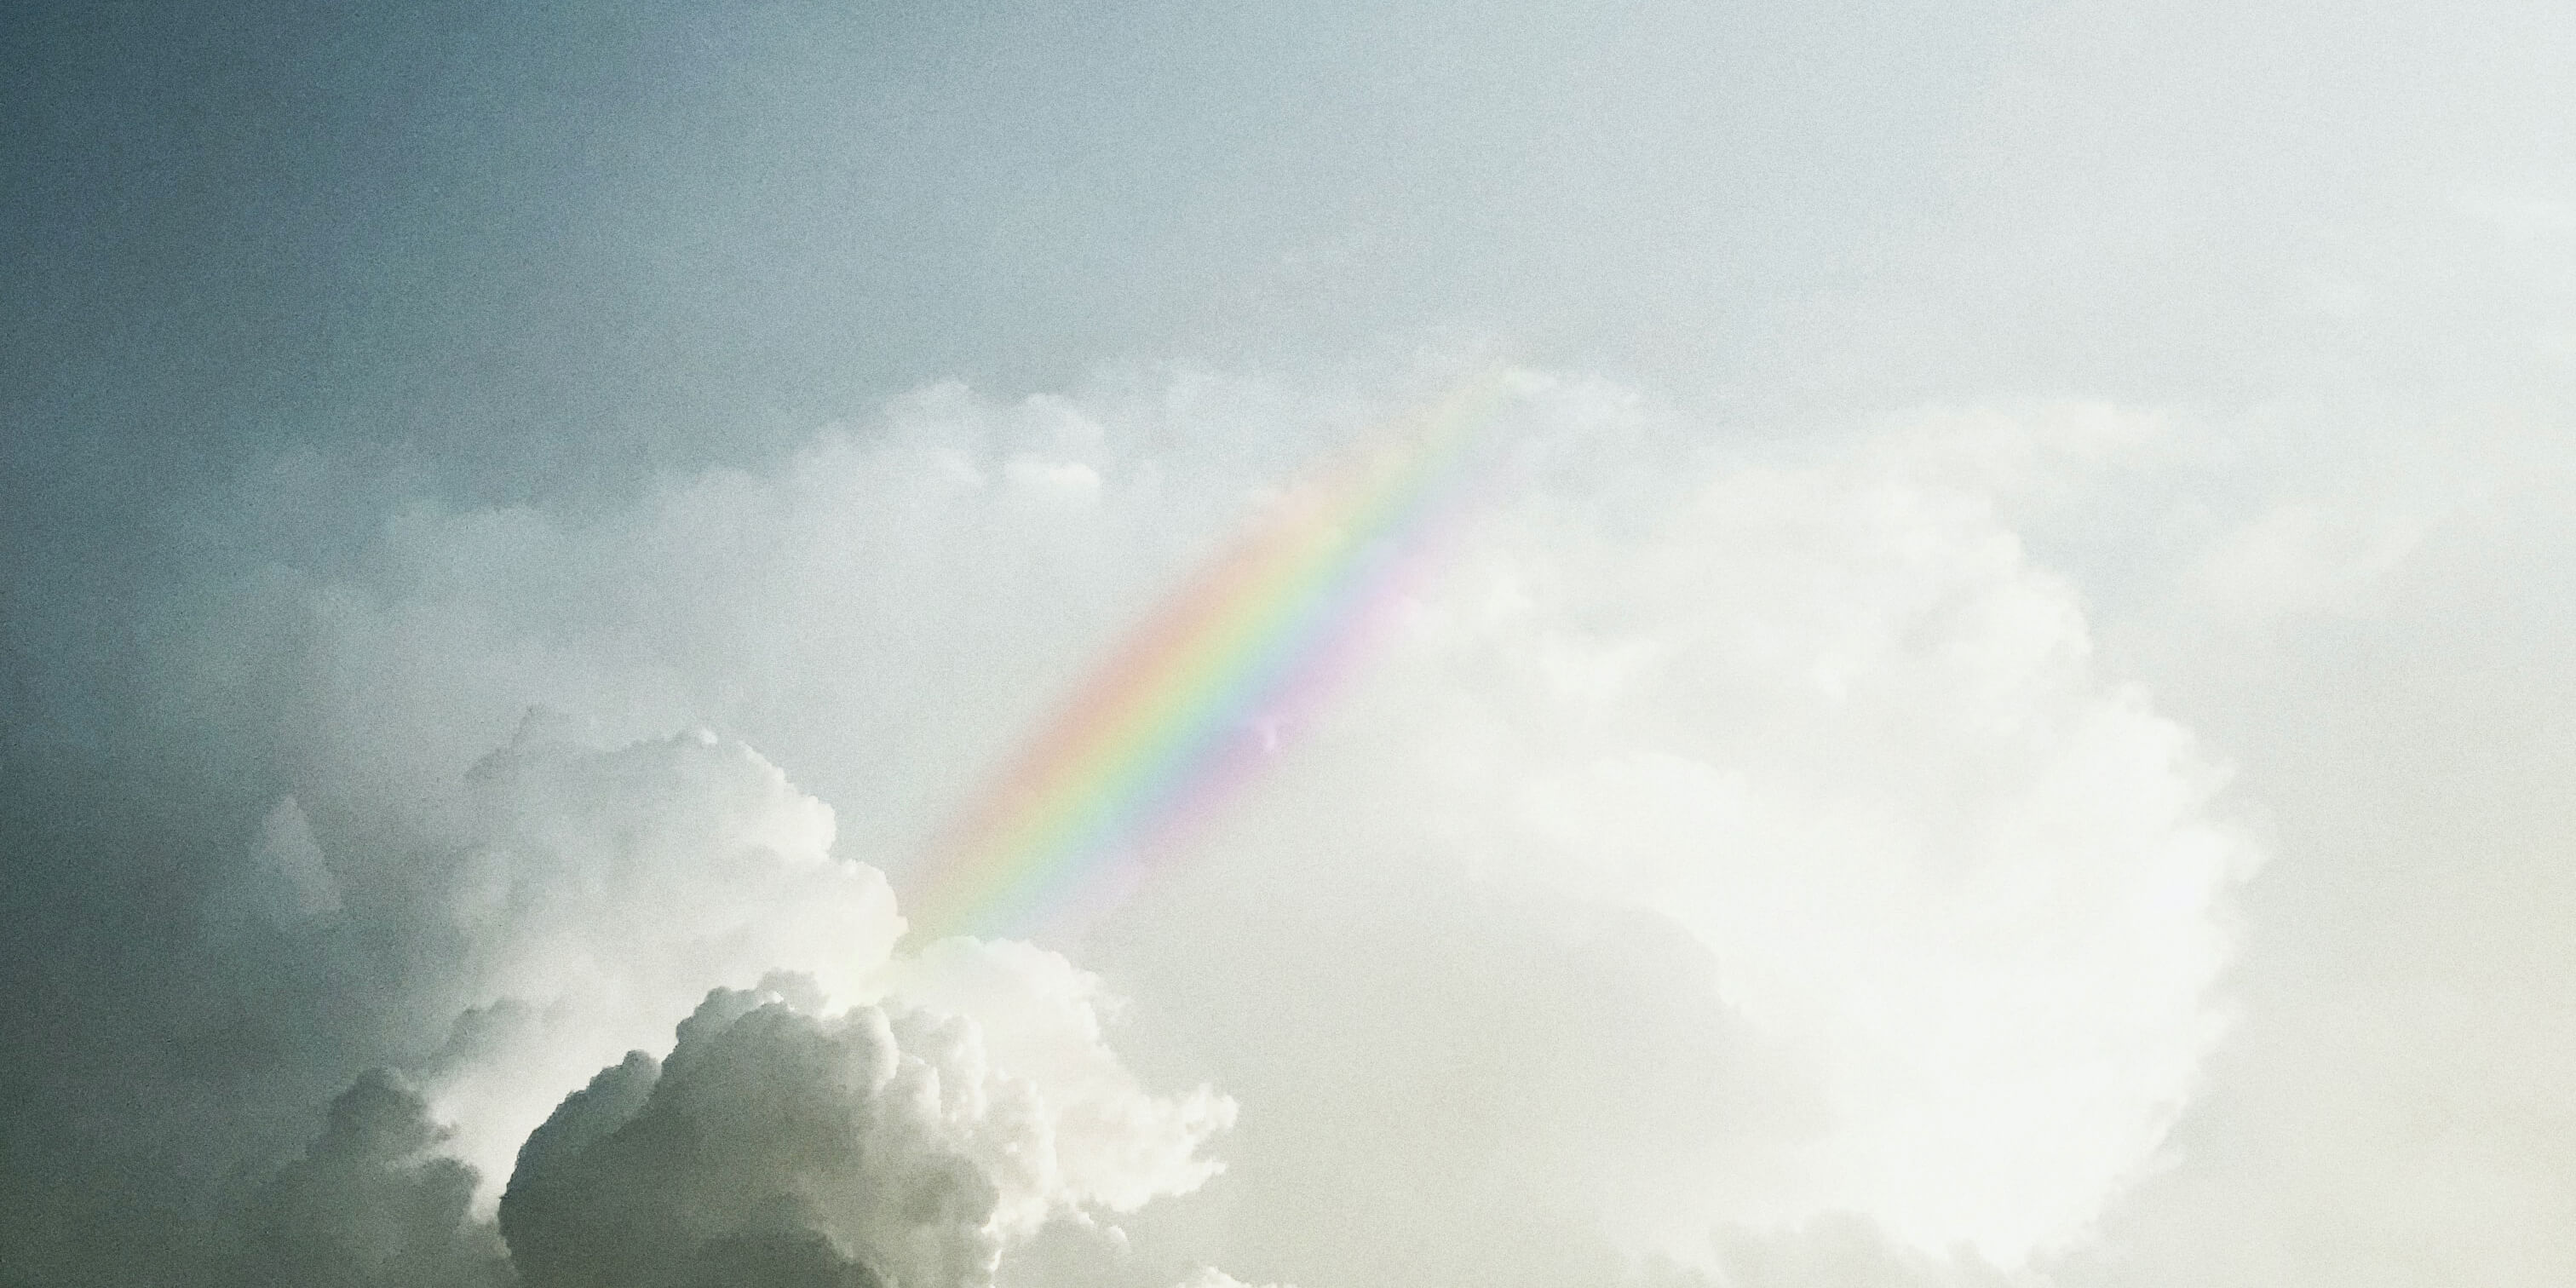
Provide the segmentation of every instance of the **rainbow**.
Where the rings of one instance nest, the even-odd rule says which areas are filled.
[[[1107,886],[1131,881],[1197,827],[1277,753],[1282,734],[1298,728],[1352,669],[1406,588],[1418,582],[1470,489],[1473,432],[1503,400],[1499,372],[1453,393],[1420,420],[1367,445],[1315,481],[1290,493],[1230,548],[1164,601],[1089,679],[1052,723],[934,846],[907,904],[912,933],[921,942],[953,934],[1011,934]]]

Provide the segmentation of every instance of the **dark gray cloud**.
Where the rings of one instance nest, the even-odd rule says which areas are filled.
[[[602,1073],[529,1136],[500,1205],[500,1226],[530,1288],[852,1285],[947,1288],[988,1283],[1001,1248],[991,1227],[1000,1193],[972,1160],[946,1147],[943,1098],[974,1089],[940,1082],[941,1071],[904,1055],[884,1013],[870,1008],[822,1022],[773,999],[719,992],[682,1026],[668,1060],[659,1065],[640,1054]]]
[[[241,1222],[243,1247],[221,1278],[228,1285],[304,1288],[487,1288],[515,1282],[495,1228],[470,1212],[476,1181],[472,1168],[438,1152],[446,1136],[417,1092],[389,1071],[373,1070],[362,1076],[331,1103],[323,1130],[307,1151],[259,1188]]]

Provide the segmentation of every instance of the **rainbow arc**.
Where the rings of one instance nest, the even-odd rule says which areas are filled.
[[[1150,614],[934,847],[908,911],[915,937],[1014,933],[1101,888],[1134,880],[1196,830],[1264,765],[1352,671],[1406,590],[1423,576],[1472,489],[1475,431],[1500,406],[1505,388],[1498,372],[1450,395],[1418,421],[1369,442],[1317,479],[1294,490]]]

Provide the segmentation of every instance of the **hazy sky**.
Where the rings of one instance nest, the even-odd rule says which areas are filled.
[[[902,1288],[1743,1288],[2556,1285],[2576,1278],[2576,678],[2576,20],[2559,3],[827,5],[15,5],[0,15],[0,846],[0,1284],[898,1285]],[[1154,875],[1091,917],[931,949],[899,937],[938,834],[1142,613],[1336,448],[1497,367],[1508,396],[1484,434],[1514,460],[1334,702]]]

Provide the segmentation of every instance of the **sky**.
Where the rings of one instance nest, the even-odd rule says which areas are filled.
[[[9,5],[0,35],[0,1284],[933,1288],[2291,1288],[2576,1281],[2576,688],[2562,668],[2576,625],[2576,21],[2555,3],[1334,3],[931,6],[629,3]],[[1496,391],[1472,429],[1491,466],[1373,613],[1325,699],[1258,725],[1242,779],[1135,866],[1072,866],[1057,896],[976,938],[907,934],[978,802],[1177,586],[1463,387]]]

